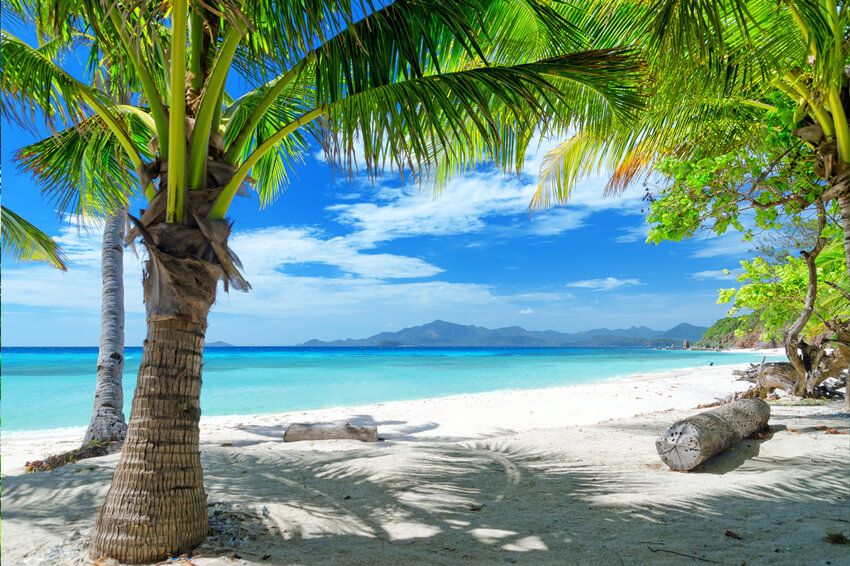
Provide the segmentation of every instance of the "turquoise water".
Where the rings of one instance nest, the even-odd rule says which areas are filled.
[[[279,348],[225,348],[206,351],[201,402],[203,415],[259,414],[425,398],[510,389],[530,389],[593,382],[608,378],[686,367],[762,361],[759,354],[615,348],[507,349],[327,349]],[[2,429],[5,433],[87,426],[94,393],[97,352],[95,348],[4,348],[2,354]],[[124,378],[125,413],[128,417],[142,349],[127,348]]]

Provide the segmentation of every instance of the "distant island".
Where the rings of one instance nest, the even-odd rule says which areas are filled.
[[[488,347],[639,347],[681,347],[685,340],[693,343],[699,340],[708,328],[682,323],[666,331],[654,330],[644,326],[611,330],[604,328],[574,333],[564,333],[551,330],[543,331],[530,331],[518,326],[490,329],[473,325],[462,325],[439,320],[430,323],[393,332],[383,332],[367,338],[324,341],[314,339],[297,345],[304,347]]]
[[[205,344],[206,349],[207,348],[216,348],[235,347],[231,344],[223,341],[214,341]]]

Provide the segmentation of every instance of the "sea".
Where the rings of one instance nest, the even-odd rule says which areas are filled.
[[[225,347],[205,350],[201,407],[203,416],[262,414],[428,398],[502,390],[524,390],[587,383],[645,373],[700,366],[760,362],[764,356],[749,352],[723,352],[637,348],[507,348],[503,349],[457,348],[310,348],[288,347]],[[95,386],[97,348],[2,348],[2,397],[0,401],[0,427],[4,436],[24,436],[57,429],[85,428],[89,422]],[[128,418],[141,355],[141,348],[126,348],[124,379],[125,414]]]

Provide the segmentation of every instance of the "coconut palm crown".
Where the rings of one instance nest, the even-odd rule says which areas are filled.
[[[368,174],[377,176],[386,168],[441,186],[447,179],[479,163],[494,162],[507,171],[521,167],[528,142],[539,132],[564,132],[569,128],[613,126],[630,118],[640,102],[635,84],[641,65],[630,51],[602,43],[604,32],[585,33],[586,13],[554,3],[531,0],[412,0],[377,4],[347,0],[114,2],[103,0],[8,1],[6,9],[34,26],[42,43],[34,47],[4,30],[2,38],[2,113],[25,125],[33,112],[39,112],[57,133],[19,152],[19,161],[59,203],[76,210],[112,212],[137,193],[147,199],[128,238],[140,238],[148,254],[143,280],[148,329],[125,443],[111,486],[93,532],[91,554],[139,564],[189,551],[207,536],[207,512],[198,444],[202,355],[208,314],[219,280],[242,291],[249,288],[227,243],[231,225],[225,218],[234,195],[248,185],[256,190],[263,206],[275,201],[288,181],[290,171],[316,143],[344,169],[352,170],[355,145],[363,146]],[[61,52],[91,50],[86,78],[77,78],[61,66]],[[235,72],[251,89],[233,100],[224,85]],[[114,103],[118,91],[133,94],[122,104]]]

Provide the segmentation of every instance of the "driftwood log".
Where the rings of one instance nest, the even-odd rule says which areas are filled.
[[[728,400],[739,398],[764,398],[775,390],[780,389],[790,395],[795,395],[798,391],[797,381],[799,377],[797,371],[792,364],[785,362],[768,362],[770,363],[751,364],[749,368],[742,370],[735,370],[731,373],[737,376],[737,381],[749,381],[755,385],[744,393],[733,394]],[[805,383],[805,393],[810,394],[827,379],[834,379],[838,381],[837,387],[842,387],[841,382],[845,382],[850,364],[850,350],[842,345],[832,349],[820,349],[814,358],[815,362],[811,371],[807,372]]]
[[[662,434],[656,442],[656,448],[661,458],[671,469],[680,471],[692,469],[709,458],[720,453],[750,435],[766,428],[770,415],[770,406],[762,399],[742,399],[706,412],[701,413],[675,423]]]
[[[355,426],[347,424],[293,424],[288,427],[284,434],[284,442],[290,442],[312,440],[347,439],[358,440],[364,442],[377,442],[378,438],[376,426]]]

